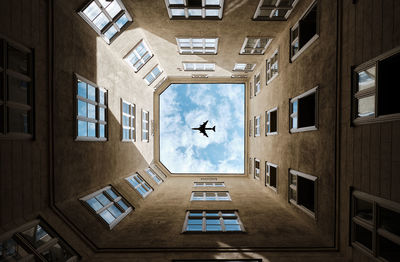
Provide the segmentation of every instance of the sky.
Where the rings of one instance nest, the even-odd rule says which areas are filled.
[[[160,96],[160,161],[173,173],[244,173],[244,84],[171,84]],[[190,128],[198,127],[208,119],[207,127],[216,126],[216,132],[207,130],[208,138],[196,130]]]

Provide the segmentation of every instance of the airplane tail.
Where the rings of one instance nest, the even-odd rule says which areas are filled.
[[[215,133],[215,125],[212,129]]]

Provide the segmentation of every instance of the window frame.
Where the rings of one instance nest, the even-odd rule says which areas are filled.
[[[77,12],[92,29],[109,45],[125,30],[133,23],[133,18],[129,13],[127,9],[121,0],[115,0],[119,5],[121,9],[117,15],[113,18],[109,15],[108,11],[104,8],[98,0],[90,0],[81,7]],[[107,17],[109,21],[100,31],[97,27],[86,15],[83,11],[93,3],[94,1],[101,11],[99,15],[103,14]],[[104,34],[112,27],[118,30],[109,40]],[[116,24],[119,19],[125,15],[128,21],[120,28]]]
[[[145,169],[145,172],[159,185],[163,183],[165,181],[160,177],[162,176],[160,176],[150,167],[149,167]],[[149,172],[150,170],[150,174]]]
[[[271,109],[267,111],[266,110],[265,117],[265,136],[279,135],[278,134],[279,121],[278,112],[278,107],[275,107]],[[268,132],[270,124],[271,126],[270,114],[274,112],[276,112],[277,117],[276,120],[276,131],[274,132]]]
[[[318,130],[319,126],[319,86],[317,86],[289,100],[289,132],[291,133],[295,133]],[[292,112],[293,110],[293,106],[292,106],[294,102],[298,100],[313,94],[315,94],[315,124],[312,126],[292,128],[292,122],[294,117],[297,117],[297,122],[300,113],[299,112],[299,108],[298,108],[297,109],[297,113]],[[297,102],[297,108],[298,104]],[[298,122],[297,125],[298,127]]]
[[[105,187],[90,194],[80,198],[79,199],[84,206],[88,208],[89,211],[95,215],[97,219],[107,226],[111,230],[126,217],[129,213],[133,211],[133,207],[113,186],[109,185]],[[109,224],[99,214],[114,205],[121,211],[121,215],[117,217],[114,221]],[[94,210],[86,201],[89,200],[99,195],[103,193],[110,202],[98,210]],[[109,189],[115,193],[118,197],[113,200],[111,195],[105,191]],[[122,207],[116,202],[122,201],[128,208],[124,211]]]
[[[135,172],[135,173],[125,178],[125,180],[140,196],[144,199],[148,197],[154,190],[154,188],[137,172]],[[143,180],[135,186],[128,180],[133,179],[136,177],[139,177],[139,180]],[[137,188],[141,187],[142,185],[142,188],[144,184],[146,186],[150,189],[148,190],[149,191],[145,190],[146,192],[145,194],[141,194],[139,190]],[[137,180],[136,181],[137,183]]]
[[[198,72],[196,71],[205,72],[214,72],[215,70],[215,63],[207,62],[182,62],[183,69],[184,71],[193,72]],[[187,69],[188,64],[189,65],[193,65],[193,69]],[[211,64],[213,68],[211,69],[207,69],[206,66],[210,66]],[[197,68],[197,66],[201,66],[199,65],[204,65],[203,68]]]
[[[400,120],[400,113],[388,114],[385,115],[379,114],[379,88],[380,90],[379,81],[379,64],[383,61],[393,56],[400,54],[400,46],[399,46],[384,53],[374,58],[355,67],[352,67],[352,74],[351,97],[351,111],[350,126],[357,126],[365,124],[379,123]],[[370,68],[375,66],[375,84],[374,88],[369,88],[364,90],[358,91],[358,73],[365,71]],[[357,117],[358,109],[357,100],[363,98],[375,95],[374,108],[374,115],[362,117]]]
[[[131,67],[132,67],[135,73],[138,73],[140,70],[142,68],[149,62],[154,55],[151,50],[149,46],[144,39],[141,39],[123,58],[124,61]],[[136,50],[139,46],[140,44],[144,44],[143,45],[146,50],[146,52],[141,57],[139,54]],[[135,65],[133,64],[129,61],[129,56],[130,58],[131,54],[135,54],[134,55],[137,59],[138,57],[138,61],[136,61]],[[146,60],[142,59],[148,54],[149,54],[149,58]],[[142,63],[138,66],[134,66],[139,63],[140,62]]]
[[[261,76],[260,72],[254,75],[254,96],[257,96],[261,91]]]
[[[233,68],[232,71],[237,72],[250,72],[254,71],[255,67],[256,67],[256,63],[235,63]],[[240,65],[245,65],[244,69],[238,69],[239,64]]]
[[[9,39],[0,34],[0,44],[2,44],[2,49],[0,51],[3,55],[3,59],[0,63],[0,86],[3,86],[2,94],[0,95],[0,110],[3,106],[3,122],[0,124],[3,125],[3,130],[0,129],[0,140],[35,140],[36,131],[35,120],[35,70],[34,57],[35,53],[33,49],[25,46]],[[8,132],[8,122],[12,118],[8,116],[9,108],[13,109],[22,110],[26,113],[28,129],[28,133],[16,132]],[[22,81],[27,83],[27,103],[16,102],[8,99],[9,77],[13,79]],[[27,56],[27,74],[17,72],[13,69],[9,69],[7,64],[9,55],[8,52],[8,46]],[[2,95],[4,99],[1,99]]]
[[[223,18],[224,4],[224,0],[219,0],[221,4],[217,5],[205,5],[206,1],[202,1],[202,5],[200,6],[191,6],[189,5],[187,0],[183,0],[183,4],[169,4],[169,0],[165,0],[165,2],[170,20],[186,20],[184,19],[191,20],[220,20]],[[201,16],[190,16],[188,10],[190,9],[200,9],[202,14]],[[184,11],[184,16],[173,16],[171,10],[173,9],[183,9]],[[219,10],[218,15],[219,16],[206,16],[206,10]]]
[[[320,30],[320,9],[319,5],[318,0],[314,0],[309,6],[296,23],[290,28],[289,33],[289,62],[292,63],[319,38]],[[299,44],[300,46],[299,40],[300,42],[300,31],[299,24],[311,11],[315,6],[317,7],[316,22],[316,34],[312,37],[301,47],[299,46],[299,49],[294,55],[292,47],[297,40],[298,46]],[[293,33],[297,28],[297,32],[298,31],[297,35],[298,36],[293,39]]]
[[[291,5],[287,6],[279,6],[280,1],[277,1],[275,5],[269,6],[264,5],[264,0],[260,0],[260,1],[256,10],[252,18],[253,21],[286,21],[295,7],[299,1],[300,0],[294,0]],[[278,10],[288,10],[284,17],[276,17],[272,15],[273,13],[277,11]],[[266,16],[262,16],[258,15],[262,9],[272,9],[271,14],[270,12],[269,18]]]
[[[260,180],[261,168],[261,161],[259,159],[255,158],[254,159],[254,171],[253,176],[254,174],[254,179]],[[259,168],[258,169],[256,163],[258,163]]]
[[[279,178],[278,169],[278,165],[274,164],[270,162],[265,161],[265,186],[270,187],[268,188],[272,189],[276,194],[278,190]],[[276,169],[276,187],[272,186],[271,187],[270,178],[270,168],[273,167]]]
[[[380,246],[379,238],[384,238],[400,246],[400,236],[385,229],[380,227],[381,219],[381,208],[386,209],[400,214],[400,203],[382,198],[360,191],[350,188],[350,224],[349,233],[350,245],[366,254],[379,260],[388,261],[380,256]],[[357,208],[357,204],[356,199],[370,203],[372,208],[372,221],[369,221],[361,217],[357,216],[356,212]],[[371,244],[372,250],[360,243],[356,241],[355,234],[355,225],[371,232]]]
[[[74,72],[75,79],[74,84],[74,109],[75,137],[75,141],[103,142],[108,141],[109,132],[108,113],[108,90],[100,87],[98,85],[82,76]],[[81,116],[78,115],[78,101],[82,101],[95,106],[95,119],[90,118]],[[83,121],[87,123],[95,123],[96,133],[95,137],[85,136],[79,136],[79,126],[78,121]],[[92,99],[82,97],[78,95],[78,82],[82,82],[86,84],[86,93],[89,85],[95,88],[95,100],[90,100]],[[104,92],[104,104],[99,103],[100,97],[100,92]],[[100,125],[104,125],[104,137],[100,137]],[[100,120],[100,108],[104,109],[104,120]],[[87,134],[88,132],[88,126],[87,128]]]
[[[182,55],[194,55],[198,54],[203,55],[216,55],[218,52],[218,46],[219,38],[217,37],[203,37],[205,38],[197,37],[176,37],[176,40],[179,54]],[[207,47],[206,46],[206,40],[208,40],[211,39],[215,40],[215,47],[211,49]],[[189,39],[190,47],[186,47],[182,48],[181,43],[183,42],[179,41],[183,39]],[[193,41],[196,40],[202,40],[202,46],[200,47],[194,47],[193,45]],[[205,51],[209,49],[209,50],[213,50],[213,52],[207,52]],[[201,50],[199,49],[203,50],[200,52],[194,50]],[[188,49],[188,52],[183,51]]]
[[[293,205],[297,207],[305,213],[310,216],[316,220],[317,218],[318,206],[317,208],[318,199],[317,195],[318,191],[318,177],[300,172],[292,169],[289,169],[288,188],[288,202]],[[298,187],[298,176],[302,177],[309,180],[313,181],[314,185],[314,211],[310,210],[304,206],[298,203],[299,188]],[[296,199],[291,198],[291,190],[297,191],[296,192]],[[296,185],[292,184],[291,181],[292,181],[291,176],[297,176],[296,179]]]
[[[254,116],[254,137],[262,136],[261,135],[261,117],[259,114],[258,116]]]
[[[221,187],[225,187],[225,183],[223,182],[194,182],[193,187],[217,187],[217,188]],[[219,186],[215,184],[217,184],[222,184]]]
[[[239,55],[264,55],[266,50],[271,43],[273,39],[274,38],[266,36],[260,37],[261,36],[255,37],[247,36],[244,41],[239,53]],[[261,40],[262,39],[267,39],[267,42],[265,46],[261,48],[256,47]],[[254,40],[252,39],[256,39],[256,41],[252,48],[246,48],[247,42],[248,44],[249,40]],[[251,49],[250,52],[251,53],[246,53],[246,49]],[[253,53],[256,51],[261,51],[261,53]]]
[[[270,84],[274,79],[278,77],[279,73],[279,48],[277,48],[270,57],[270,58],[266,60],[266,85]],[[273,70],[272,70],[275,64],[276,64],[276,69],[277,67],[276,73],[273,74]],[[276,60],[275,62],[271,64],[271,62],[275,57],[276,55]]]
[[[244,225],[239,216],[239,214],[238,210],[186,210],[185,219],[182,230],[182,233],[186,233],[184,234],[191,233],[189,234],[196,233],[242,233],[246,232]],[[234,212],[236,218],[241,229],[240,231],[226,231],[225,229],[225,225],[223,222],[223,217],[222,212]],[[202,231],[188,231],[187,228],[189,216],[190,212],[202,212]],[[221,229],[221,231],[207,231],[206,228],[206,212],[218,212],[218,217],[220,221]],[[231,219],[234,217],[228,216],[230,217],[226,217],[227,219]]]
[[[135,104],[128,102],[125,100],[121,98],[121,141],[124,142],[136,142],[136,108]],[[129,118],[130,126],[124,126],[123,116],[124,117],[125,116]],[[124,113],[123,108],[124,104],[128,105],[129,107],[130,114]],[[124,131],[125,129],[129,130],[129,139],[124,138]]]
[[[150,137],[150,116],[149,111],[142,109],[141,112],[141,131],[141,141],[149,143]],[[144,133],[147,133],[147,139],[144,139]],[[143,118],[144,114],[147,115],[147,120],[146,120]]]
[[[154,66],[143,78],[147,85],[149,86],[153,84],[157,79],[164,71],[163,70],[159,64],[158,64]],[[150,74],[153,78],[153,80],[149,82],[147,79],[147,78]],[[153,71],[157,68],[158,68],[159,72],[160,73],[156,75]]]
[[[232,201],[229,191],[192,191],[191,194],[190,200],[192,203],[192,201],[196,202],[197,201],[214,202],[221,201],[223,202]],[[213,200],[211,200],[207,199],[207,194],[210,194],[208,193],[212,193],[215,195],[215,199]],[[195,199],[194,200],[196,192],[197,194],[201,193],[203,194],[202,199]],[[223,199],[223,197],[219,197],[218,194],[219,193],[226,193],[226,197],[229,199]],[[195,197],[198,198],[198,196]]]

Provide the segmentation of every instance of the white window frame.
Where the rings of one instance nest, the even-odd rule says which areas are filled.
[[[125,55],[123,59],[128,63],[130,67],[132,67],[135,73],[137,73],[141,68],[145,66],[148,61],[150,61],[153,56],[153,54],[149,47],[149,45],[142,39]],[[140,56],[136,49],[141,45],[141,43],[146,50],[146,52],[142,55],[144,56]],[[130,61],[132,56],[134,56],[139,59],[133,65]],[[143,58],[148,57],[147,60]]]
[[[260,0],[260,1],[256,10],[253,16],[253,20],[258,21],[283,21],[287,20],[292,11],[296,5],[299,1],[300,0],[293,0],[293,2],[288,6],[281,6],[280,3],[282,1],[276,1],[275,5],[270,6],[266,5],[264,5],[264,0]],[[268,16],[260,16],[261,10],[271,10],[270,15]],[[287,10],[286,14],[283,16],[277,16],[275,15],[278,10]]]
[[[277,192],[278,186],[278,165],[265,161],[265,186],[266,186],[270,188],[274,191]],[[272,186],[270,182],[270,171],[271,167],[272,167],[276,169],[276,187]]]
[[[255,158],[254,159],[254,179],[256,179],[260,180],[261,168],[261,163],[259,159]],[[259,168],[258,169],[256,163],[258,163]]]
[[[243,72],[252,72],[256,66],[256,64],[254,63],[235,63],[234,67],[232,71]]]
[[[158,77],[163,73],[163,69],[159,66],[161,65],[155,65],[143,78],[144,80],[147,84],[149,86],[156,81]],[[153,77],[152,78],[152,80],[150,81],[146,78],[149,76]],[[155,69],[158,69],[158,74],[154,73]]]
[[[100,35],[107,44],[111,44],[133,21],[133,20],[129,13],[124,5],[121,0],[113,0],[110,4],[115,1],[117,2],[121,9],[115,17],[111,17],[107,10],[101,4],[99,0],[92,0],[87,3],[77,12],[92,28],[99,35]],[[94,3],[98,6],[101,11],[92,22],[88,16],[83,11],[93,3]],[[96,18],[102,14],[105,15],[109,21],[101,30],[93,22]],[[106,32],[112,27],[117,31],[110,39],[106,37]],[[118,20],[124,16],[127,18],[127,21],[120,29],[117,23]]]
[[[351,245],[359,250],[372,257],[376,257],[381,261],[388,261],[383,257],[381,256],[380,239],[381,238],[388,240],[400,246],[400,235],[381,226],[381,209],[385,209],[400,214],[400,204],[396,202],[365,193],[360,191],[354,190],[351,195],[351,208],[350,221],[351,227],[350,236]],[[357,241],[355,236],[356,232],[356,226],[361,227],[365,230],[370,231],[372,242],[371,244],[372,250]],[[371,206],[371,220],[368,220],[357,214],[357,200],[360,200]]]
[[[254,119],[254,137],[256,137],[260,136],[261,132],[261,127],[260,129],[261,123],[261,116],[255,116]]]
[[[257,73],[254,77],[254,96],[256,96],[260,93],[261,89],[261,77],[260,73]]]
[[[182,55],[198,54],[207,55],[213,55],[217,54],[219,37],[215,37],[200,38],[192,37],[177,37],[176,39],[179,53]],[[207,40],[214,40],[214,47],[207,47]],[[189,40],[189,47],[183,47],[182,45],[183,41],[181,40]],[[194,42],[199,41],[200,39],[202,43],[200,47],[194,46]]]
[[[121,141],[125,142],[136,141],[136,109],[135,104],[127,102],[128,101],[121,99],[121,126],[122,128]],[[123,109],[124,105],[124,104],[128,106],[129,110],[129,114],[125,113]],[[124,123],[124,117],[127,117],[129,120],[129,126],[125,126]],[[129,138],[124,138],[124,130],[128,130],[129,132]]]
[[[149,138],[150,134],[149,132],[150,118],[149,111],[142,109],[141,116],[142,119],[141,124],[142,129],[141,136],[141,141],[145,142],[149,142]],[[147,134],[147,136],[145,139],[144,134]],[[146,118],[143,116],[147,116]]]
[[[242,222],[240,219],[239,214],[237,210],[187,210],[186,213],[185,217],[185,221],[182,229],[182,233],[199,233],[210,232],[214,233],[231,232],[246,232]],[[201,213],[202,217],[198,216],[192,218],[202,219],[202,230],[200,231],[188,231],[187,228],[188,224],[188,220],[190,217],[190,212],[197,213]],[[218,217],[216,216],[209,217],[207,218],[214,219],[220,219],[221,231],[207,231],[206,226],[206,224],[207,212],[211,213],[218,213]],[[225,227],[224,220],[225,219],[237,219],[238,224],[236,225],[239,225],[241,230],[239,231],[227,231]],[[234,216],[228,215],[230,216],[224,216],[223,213],[228,214],[226,213],[234,214]]]
[[[168,14],[171,20],[176,19],[187,19],[196,20],[200,19],[213,20],[218,20],[222,19],[223,14],[224,0],[219,0],[219,5],[207,5],[205,0],[202,1],[202,5],[198,7],[190,6],[186,0],[182,0],[183,4],[169,4],[169,0],[165,0],[166,5],[168,12]],[[172,9],[184,10],[184,15],[182,16],[173,16],[172,11]],[[200,9],[201,11],[201,16],[198,16],[190,15],[190,11],[188,11],[192,9]],[[209,10],[218,10],[218,16],[209,16],[206,14],[208,9]]]
[[[99,218],[102,222],[108,226],[109,226],[110,231],[112,229],[124,218],[133,210],[131,206],[127,200],[123,198],[119,192],[114,188],[111,186],[107,186],[95,192],[81,198],[80,199],[85,206]],[[121,211],[121,215],[116,218],[113,222],[109,224],[102,218],[100,214],[104,211],[105,211],[112,206],[116,207]],[[103,194],[110,202],[98,210],[96,212],[87,202],[87,201],[101,194]],[[128,208],[125,210],[117,203],[121,200]],[[111,190],[116,196],[117,194],[117,198],[113,199],[111,195],[107,193],[107,190]],[[96,199],[99,203],[103,205],[100,201]]]
[[[266,83],[267,85],[271,83],[279,74],[279,52],[278,47],[271,56],[266,62],[266,78],[267,82]]]
[[[182,62],[183,67],[184,71],[215,71],[215,63],[211,63],[195,62]],[[192,65],[193,69],[188,69],[189,64],[190,65]],[[208,66],[213,68],[207,68]]]
[[[17,254],[19,255],[18,261],[47,261],[42,254],[46,252],[52,253],[52,249],[55,245],[59,245],[64,250],[62,251],[67,252],[72,256],[64,262],[75,262],[79,261],[79,256],[75,250],[67,243],[59,235],[48,223],[40,218],[41,219],[36,219],[4,233],[0,237],[0,244],[2,244],[2,261],[16,261],[13,256]],[[41,241],[43,242],[39,247],[35,247],[31,241],[24,236],[24,232],[28,231],[33,229],[33,233],[36,237],[38,231],[41,230],[47,234],[41,235],[40,233],[40,240],[50,236],[50,239],[46,241]],[[14,252],[9,256],[7,251],[11,244],[11,248]]]
[[[272,38],[270,37],[246,37],[242,46],[239,54],[242,55],[263,55],[270,44],[272,40]],[[257,40],[253,46],[254,47],[247,48],[246,49],[247,41],[255,39]],[[267,42],[265,46],[263,47],[258,48],[257,46],[261,40],[262,39],[267,39]],[[249,49],[250,53],[247,53],[246,50]],[[262,51],[259,53],[254,53],[257,51]]]
[[[265,120],[266,120],[265,128],[265,132],[266,136],[277,135],[278,133],[279,120],[278,115],[278,106],[267,111],[266,112]],[[276,112],[277,117],[276,122],[276,131],[274,132],[269,132],[270,128],[269,128],[271,124],[271,120],[270,116],[272,112]]]
[[[319,38],[319,24],[320,26],[319,17],[319,11],[318,0],[316,0],[311,4],[303,14],[300,19],[296,22],[294,26],[290,28],[290,62],[294,62],[301,54]],[[301,47],[299,46],[300,44],[300,40],[301,28],[299,27],[300,21],[304,19],[315,6],[317,8],[316,21],[316,33],[313,37],[308,40],[308,42]],[[297,52],[296,51],[295,53],[293,48],[296,44],[300,47],[298,47],[299,48]],[[293,36],[293,35],[296,30],[297,30],[297,36]]]
[[[154,191],[153,189],[147,181],[138,173],[134,173],[134,174],[126,178],[125,179],[130,186],[144,199]],[[142,187],[146,193],[142,194],[138,188]],[[134,180],[138,183],[137,185],[133,185],[130,181],[130,180]],[[150,189],[146,190],[146,187]],[[135,178],[139,178],[138,179],[137,181]],[[138,181],[138,180],[140,180],[142,181]]]
[[[225,183],[223,182],[194,182],[193,188],[194,187],[225,187]]]
[[[148,167],[145,171],[158,185],[162,184],[164,181],[152,168]]]
[[[103,141],[103,142],[108,140],[108,91],[105,89],[99,87],[94,83],[79,75],[75,73],[75,123],[75,141]],[[88,109],[89,104],[95,106],[95,118],[91,118],[79,115],[79,108],[78,110],[79,101],[83,102],[87,104],[86,115],[88,115]],[[79,82],[86,83],[86,96],[88,96],[88,86],[94,87],[95,91],[95,100],[90,99],[79,95]],[[79,136],[79,121],[85,122],[87,126],[86,130],[87,136]],[[90,123],[95,124],[95,136],[93,137],[89,136],[89,129],[88,124]],[[100,125],[104,125],[104,137],[100,137]],[[100,120],[100,109],[104,109],[104,120]],[[100,103],[100,92],[104,94],[104,103]]]
[[[318,100],[319,101],[318,89],[318,85],[300,95],[290,99],[289,112],[290,110],[290,117],[289,121],[290,127],[290,133],[295,133],[299,132],[312,131],[318,130],[318,124],[319,120],[318,118],[319,114],[318,110],[319,106]],[[298,120],[299,114],[301,114],[298,109],[298,104],[299,106],[298,100],[303,98],[313,94],[315,95],[315,124],[312,126],[302,127],[298,128]],[[293,112],[293,105],[297,100],[297,112]],[[296,123],[297,128],[293,128],[293,122],[296,117],[297,121],[297,125]]]
[[[190,201],[232,201],[231,197],[228,191],[192,191]],[[211,196],[208,195],[213,195],[211,197],[215,197],[215,199],[208,199],[206,198]],[[219,194],[225,194],[225,196],[219,196]],[[203,196],[200,198],[199,194]]]
[[[318,187],[317,182],[318,177],[307,174],[291,169],[289,169],[288,198],[289,202],[303,211],[307,214],[315,219],[316,219],[316,214],[318,209],[317,206],[317,192]],[[298,187],[298,178],[299,176],[312,181],[314,182],[314,211],[310,210],[304,206],[298,203],[299,188]],[[296,193],[296,199],[295,199],[291,197],[291,192],[293,191],[297,192]],[[292,176],[296,176],[296,184],[292,184]]]

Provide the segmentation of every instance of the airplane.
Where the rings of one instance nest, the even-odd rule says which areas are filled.
[[[207,132],[206,134],[206,130],[213,130],[215,133],[215,126],[211,128],[206,128],[206,126],[208,122],[208,120],[206,121],[202,124],[198,127],[200,128],[192,128],[192,130],[200,130],[198,131],[204,135],[204,136],[208,137]]]

